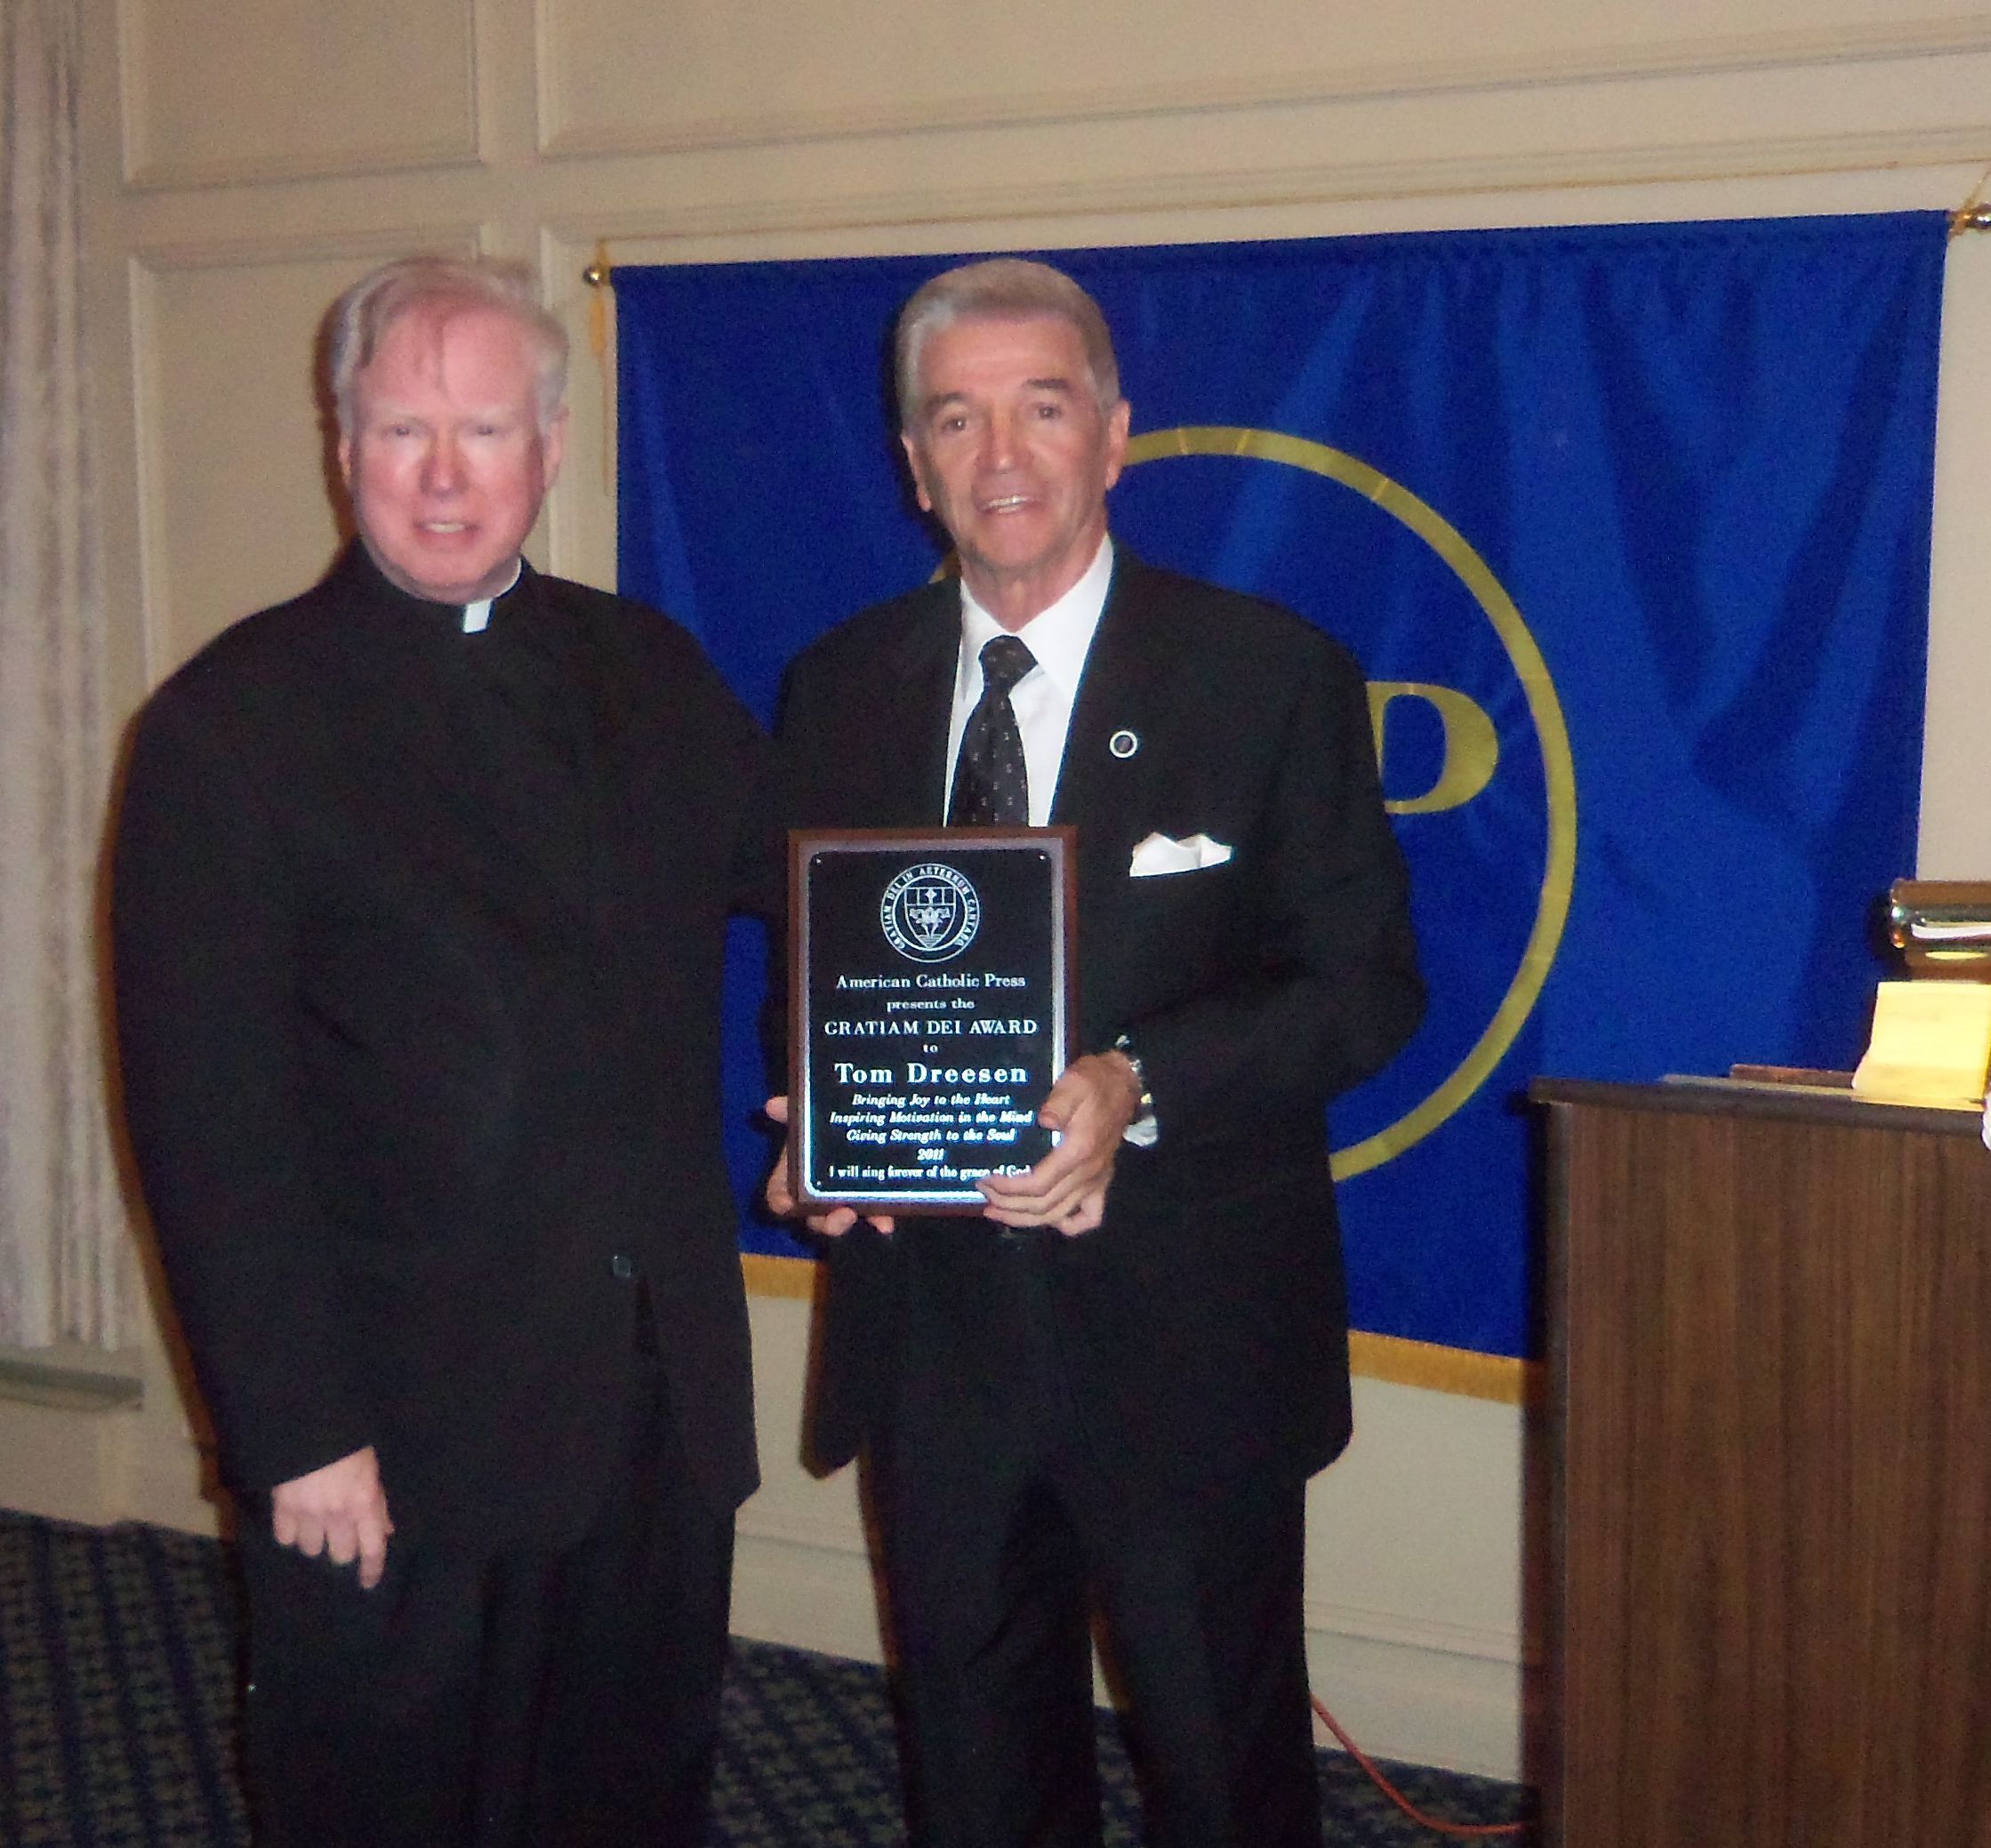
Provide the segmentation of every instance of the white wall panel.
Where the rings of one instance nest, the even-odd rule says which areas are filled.
[[[1991,46],[1991,17],[1969,5],[1931,4],[1907,16],[1877,0],[1762,0],[1748,7],[1687,0],[1661,10],[1623,0],[1506,0],[1383,7],[1339,0],[1297,7],[1288,0],[1110,0],[1077,9],[1066,0],[1012,0],[1001,8],[933,6],[925,0],[848,0],[837,7],[749,4],[667,10],[641,0],[538,0],[542,146],[558,154],[639,153],[724,143],[1055,122],[1362,98],[1404,98],[1607,80],[1930,57]]]
[[[120,0],[126,179],[142,187],[234,182],[470,160],[477,155],[472,0]]]
[[[1652,185],[1875,172],[1991,159],[1991,46],[1940,58],[1917,56],[1528,84],[1132,115],[1104,121],[1062,120],[1026,127],[974,125],[951,131],[689,150],[650,168],[633,159],[558,164],[554,174],[589,174],[587,224],[562,223],[574,238],[642,237],[668,226],[672,236],[811,232],[830,224],[896,237],[943,220],[974,225],[1016,218],[1152,212],[1157,238],[1174,235],[1165,221],[1189,211],[1365,202],[1379,229],[1393,225],[1395,201]],[[1600,197],[1587,216],[1619,217],[1626,209]]]

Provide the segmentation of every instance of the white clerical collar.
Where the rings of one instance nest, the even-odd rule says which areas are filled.
[[[515,560],[513,578],[494,596],[468,604],[464,609],[461,625],[462,632],[468,634],[484,631],[488,623],[493,604],[499,598],[507,594],[517,585],[522,574],[522,560]]]
[[[965,695],[971,664],[977,674],[981,649],[998,634],[1012,631],[1026,643],[1040,669],[1058,685],[1068,703],[1075,696],[1089,647],[1102,615],[1112,576],[1114,551],[1110,535],[1104,536],[1091,565],[1068,591],[1016,631],[1007,631],[974,596],[965,578],[961,581],[962,645],[958,671]]]

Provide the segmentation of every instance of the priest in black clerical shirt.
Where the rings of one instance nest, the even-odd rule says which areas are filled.
[[[376,269],[333,306],[326,341],[342,470],[360,536],[315,589],[234,625],[158,688],[137,722],[116,840],[114,913],[118,1025],[128,1124],[172,1294],[236,1496],[250,1613],[247,1759],[261,1841],[313,1848],[692,1842],[702,1838],[725,1644],[735,1508],[756,1483],[745,1310],[720,1149],[717,993],[727,912],[774,901],[780,858],[760,823],[757,730],[689,638],[654,611],[534,572],[519,553],[561,459],[566,341],[517,265],[418,258]]]

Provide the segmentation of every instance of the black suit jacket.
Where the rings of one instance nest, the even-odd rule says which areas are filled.
[[[694,1469],[715,1506],[735,1506],[756,1483],[747,1331],[718,1102],[719,973],[728,908],[764,900],[768,843],[757,836],[758,732],[690,639],[654,611],[526,569],[508,602],[558,655],[576,718],[581,774],[550,776],[453,657],[461,613],[405,596],[354,546],[322,585],[229,629],[157,691],[136,727],[117,832],[113,896],[117,1010],[126,1115],[165,1267],[233,1483],[261,1490],[373,1443],[392,1510],[471,1521],[495,1539],[551,1544],[585,1517],[610,1468],[632,1377],[632,1269],[649,1282],[672,1402]]]
[[[1064,1367],[1099,1462],[1151,1485],[1195,1491],[1264,1466],[1312,1472],[1337,1455],[1350,1433],[1345,1302],[1324,1122],[1329,1098],[1377,1069],[1405,1043],[1422,1013],[1403,864],[1380,803],[1366,690],[1353,661],[1317,630],[1276,607],[1139,565],[1122,551],[1084,672],[1064,751],[1052,820],[1077,828],[1080,1049],[1101,1051],[1127,1032],[1147,1067],[1161,1131],[1155,1147],[1122,1149],[1100,1228],[1073,1240],[1047,1233],[1049,1301]],[[881,1413],[927,1420],[935,1443],[956,1443],[1003,1388],[975,1346],[1003,1258],[987,1221],[911,1221],[887,1240],[863,1227],[831,1247],[814,1442],[823,1462],[847,1460]],[[791,825],[930,825],[939,815],[959,624],[958,590],[940,583],[863,613],[799,656],[789,675],[777,739]],[[1167,876],[1128,877],[1135,845],[1154,832],[1179,840],[1201,832],[1234,850],[1225,865]],[[1130,755],[1109,748],[1122,731],[1137,741]]]

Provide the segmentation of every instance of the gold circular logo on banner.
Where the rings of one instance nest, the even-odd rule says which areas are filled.
[[[1513,977],[1488,1024],[1462,1061],[1424,1100],[1385,1129],[1333,1156],[1334,1176],[1343,1180],[1385,1163],[1432,1133],[1479,1089],[1510,1048],[1541,993],[1565,928],[1573,888],[1577,831],[1575,774],[1566,723],[1544,658],[1517,607],[1480,555],[1449,522],[1415,494],[1347,453],[1273,431],[1225,427],[1184,427],[1144,433],[1128,442],[1126,466],[1190,455],[1250,458],[1293,466],[1351,487],[1407,527],[1429,547],[1460,582],[1488,618],[1521,687],[1541,750],[1546,791],[1547,853],[1535,920]]]

